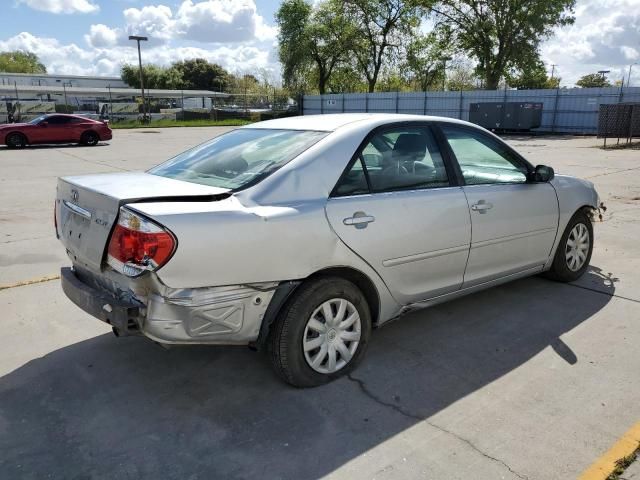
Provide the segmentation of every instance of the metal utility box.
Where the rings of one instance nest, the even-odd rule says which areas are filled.
[[[486,103],[470,103],[469,121],[488,129],[509,130],[530,130],[541,126],[543,103],[517,102],[488,102]]]

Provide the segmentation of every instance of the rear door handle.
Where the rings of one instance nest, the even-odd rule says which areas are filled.
[[[368,224],[375,221],[374,217],[365,213],[360,211],[354,213],[352,217],[348,217],[343,220],[343,225],[354,226],[358,229],[366,228]]]
[[[476,211],[481,214],[487,213],[485,212],[493,207],[493,204],[489,203],[484,200],[480,200],[475,204],[471,205],[471,210]]]

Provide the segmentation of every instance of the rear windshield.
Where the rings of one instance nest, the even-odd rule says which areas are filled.
[[[150,170],[149,173],[165,177],[211,186],[235,190],[255,184],[293,159],[325,136],[327,132],[287,130],[255,129],[243,128],[232,131],[191,149]]]

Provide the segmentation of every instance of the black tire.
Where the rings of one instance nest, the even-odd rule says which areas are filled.
[[[585,273],[588,268],[592,253],[594,240],[592,223],[586,211],[580,210],[570,219],[558,245],[551,268],[545,275],[549,278],[557,281],[566,282],[575,281]],[[579,228],[580,223],[585,226],[588,233],[588,247],[584,261],[579,268],[575,269],[570,268],[570,261],[566,258],[572,249],[571,245],[568,246],[569,239],[574,229]]]
[[[25,136],[21,133],[17,132],[12,133],[8,134],[5,140],[6,145],[10,148],[24,148],[27,144],[27,140]]]
[[[100,140],[98,134],[92,131],[86,131],[88,132],[84,132],[81,138],[81,144],[89,146],[96,146],[99,141]]]
[[[294,295],[283,308],[270,331],[267,345],[269,358],[276,373],[286,382],[297,387],[312,387],[322,385],[350,372],[355,368],[365,353],[372,330],[370,310],[364,295],[353,283],[338,277],[321,277],[309,281],[298,288]],[[303,339],[307,333],[307,325],[315,311],[326,302],[335,299],[345,299],[356,309],[360,320],[360,338],[350,359],[338,370],[332,373],[320,373],[312,368],[306,358],[303,346]],[[336,355],[343,361],[342,355],[338,352]]]

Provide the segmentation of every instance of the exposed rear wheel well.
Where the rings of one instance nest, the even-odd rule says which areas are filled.
[[[358,270],[348,267],[334,267],[321,270],[314,273],[302,280],[285,282],[281,283],[264,315],[258,339],[249,346],[261,349],[267,340],[272,326],[276,320],[281,311],[286,308],[289,303],[296,293],[299,286],[308,281],[324,277],[340,277],[353,283],[363,294],[368,304],[371,316],[372,325],[376,326],[379,318],[380,308],[380,302],[378,292],[372,281],[363,273]]]
[[[376,326],[379,318],[380,302],[378,292],[372,281],[362,272],[353,268],[347,267],[333,267],[315,272],[305,280],[314,279],[320,277],[330,276],[343,278],[355,284],[362,292],[366,299],[370,309],[372,324]]]

